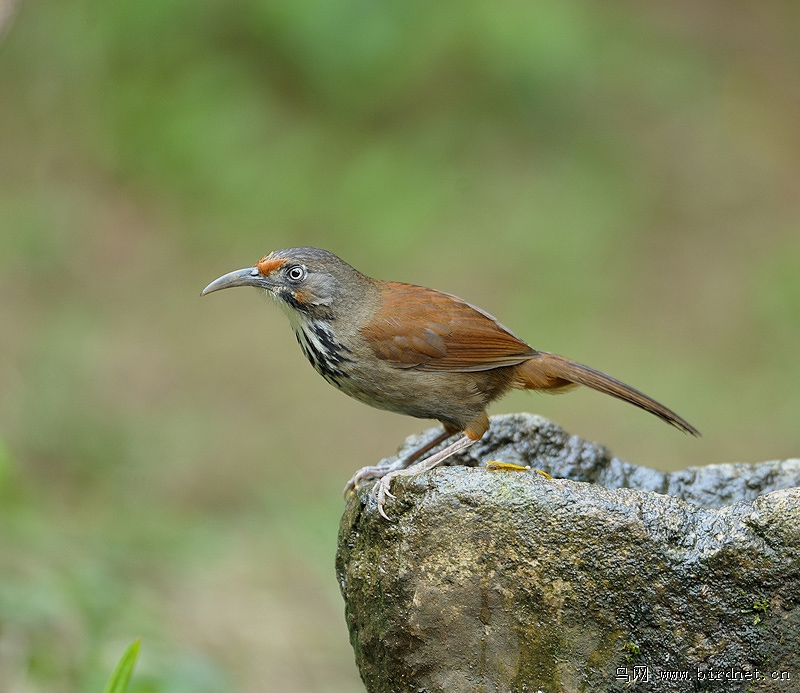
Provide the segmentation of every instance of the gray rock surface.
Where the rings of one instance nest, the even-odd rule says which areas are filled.
[[[631,465],[611,456],[605,448],[576,438],[541,417],[514,415],[494,418],[488,434],[459,461],[500,460],[544,470],[556,478],[550,480],[533,472],[492,471],[479,467],[446,467],[418,477],[397,479],[387,508],[392,523],[380,518],[368,487],[349,500],[340,528],[337,568],[351,637],[361,675],[369,692],[591,692],[639,690],[664,691],[800,691],[800,487],[800,461],[721,465],[667,474]]]

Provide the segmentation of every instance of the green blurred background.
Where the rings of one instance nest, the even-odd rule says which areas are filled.
[[[376,461],[427,423],[369,409],[330,388],[305,362],[282,315],[251,290],[197,297],[206,283],[277,248],[307,243],[331,249],[369,275],[435,286],[486,308],[536,347],[562,353],[613,374],[665,402],[704,432],[692,440],[637,409],[584,390],[561,397],[513,394],[492,412],[535,411],[635,462],[664,469],[716,462],[772,460],[800,455],[800,6],[795,0],[636,2],[569,0],[423,2],[220,0],[30,0],[23,2],[0,47],[0,692],[96,691],[129,640],[144,638],[133,691],[353,692],[363,690],[354,666],[333,567],[342,486],[356,468]]]

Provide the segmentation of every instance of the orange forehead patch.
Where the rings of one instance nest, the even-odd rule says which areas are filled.
[[[286,258],[273,258],[271,254],[262,258],[255,266],[261,275],[266,276],[282,266],[286,263]]]

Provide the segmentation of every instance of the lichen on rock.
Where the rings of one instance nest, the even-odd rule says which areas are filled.
[[[453,466],[393,482],[397,498],[386,505],[392,522],[380,518],[369,488],[362,489],[349,501],[341,523],[337,568],[356,660],[369,693],[409,691],[559,692],[622,691],[647,677],[653,690],[666,691],[800,691],[800,487],[799,460],[751,465],[721,465],[665,475],[615,459],[604,447],[578,439],[538,416],[514,415],[494,418],[489,433],[459,460],[466,463],[495,458],[548,472],[553,480],[532,472],[490,471],[483,467]]]

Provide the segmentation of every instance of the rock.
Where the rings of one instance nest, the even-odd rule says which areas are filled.
[[[573,437],[543,418],[526,415],[495,417],[487,437],[469,449],[460,462],[493,459],[539,468],[557,477],[550,480],[534,472],[490,471],[483,467],[446,466],[421,476],[396,479],[387,509],[391,523],[379,516],[369,488],[361,489],[348,503],[340,527],[337,569],[357,664],[369,692],[582,692],[627,691],[635,683],[654,691],[800,691],[800,487],[800,460],[757,465],[722,465],[666,474],[628,464],[611,456],[605,448]]]

